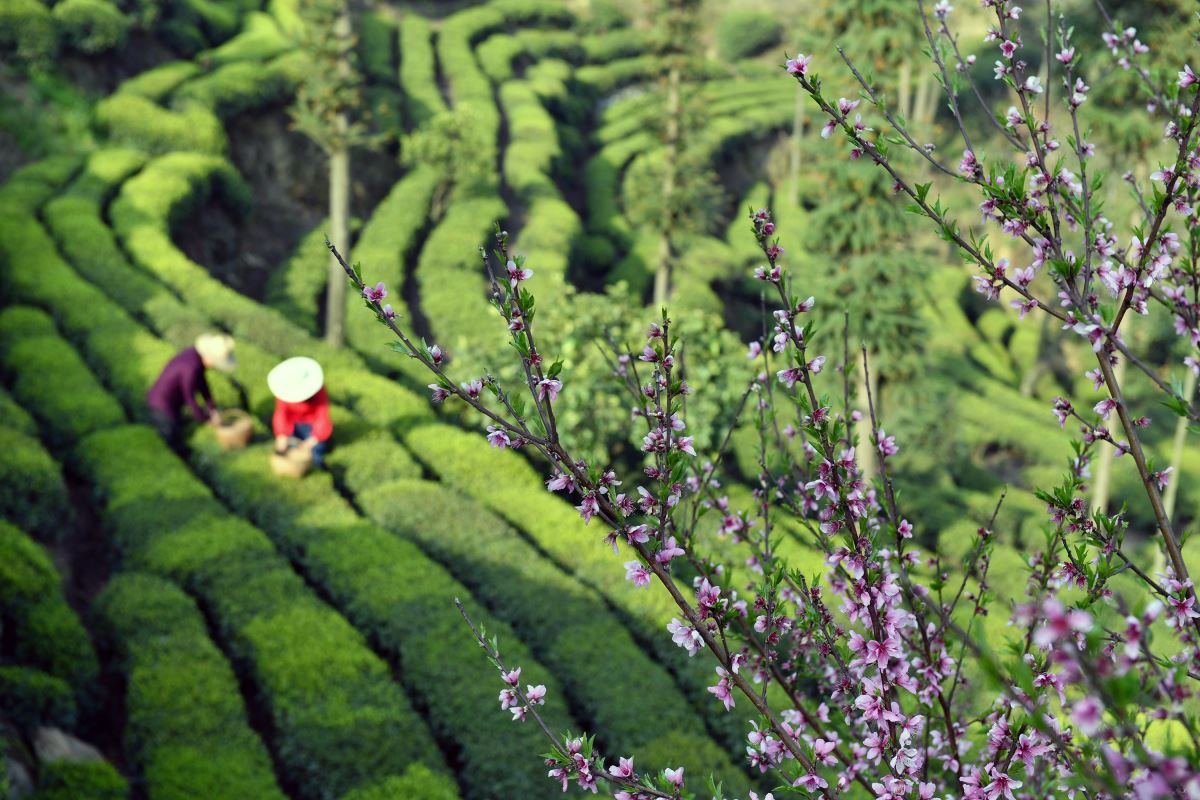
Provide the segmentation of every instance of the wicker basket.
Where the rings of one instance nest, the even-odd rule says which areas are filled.
[[[221,446],[227,450],[243,449],[249,442],[253,433],[253,421],[247,412],[237,409],[222,412],[220,424],[216,428],[216,436]]]
[[[297,478],[303,477],[312,466],[312,459],[311,452],[305,448],[297,447],[289,450],[282,454],[272,451],[270,458],[271,466],[275,474],[282,477]]]

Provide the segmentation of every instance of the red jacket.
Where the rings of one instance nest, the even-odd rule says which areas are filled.
[[[312,426],[311,436],[322,442],[330,438],[333,427],[329,412],[329,402],[326,390],[323,386],[315,395],[305,401],[294,403],[287,403],[277,398],[272,423],[275,436],[291,436],[296,424],[308,424]]]

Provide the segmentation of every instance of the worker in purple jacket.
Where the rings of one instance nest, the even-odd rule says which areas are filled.
[[[234,356],[234,341],[230,336],[222,334],[203,334],[196,339],[195,345],[180,352],[168,362],[146,397],[155,425],[166,440],[173,445],[179,445],[182,421],[181,412],[183,405],[189,407],[195,420],[199,422],[208,421],[219,425],[220,417],[205,376],[205,369],[213,368],[226,372],[232,371],[236,363]]]

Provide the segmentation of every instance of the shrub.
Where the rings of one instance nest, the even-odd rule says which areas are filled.
[[[140,73],[122,82],[117,89],[118,93],[137,95],[153,101],[160,101],[182,83],[198,74],[201,69],[192,61],[181,60],[168,62]]]
[[[301,239],[290,256],[271,273],[266,290],[266,304],[312,335],[318,332],[317,319],[318,309],[322,303],[329,273],[329,253],[324,244],[329,227],[328,220],[323,220]]]
[[[36,424],[31,416],[4,390],[0,388],[0,419],[3,419],[7,428],[27,436],[36,436],[37,430]]]
[[[0,367],[9,375],[13,394],[25,407],[34,409],[50,444],[59,447],[70,445],[88,433],[122,423],[125,417],[120,407],[105,391],[86,364],[66,341],[57,336],[35,336],[24,337],[16,343],[0,335]]]
[[[83,53],[94,54],[122,47],[132,23],[116,6],[106,0],[62,0],[53,7],[53,17],[68,44]]]
[[[362,14],[358,25],[360,62],[365,76],[372,81],[393,84],[397,83],[398,76],[394,58],[398,33],[394,21],[374,11]]]
[[[659,633],[678,612],[667,593],[630,592],[621,572],[612,568],[611,552],[594,546],[574,509],[559,498],[546,493],[543,482],[526,460],[515,453],[490,448],[483,437],[444,425],[432,424],[417,427],[404,436],[404,442],[423,464],[449,486],[475,500],[527,534],[535,545],[578,579],[599,591],[624,617],[637,638],[663,663],[671,666],[692,703],[702,710],[708,723],[721,733],[723,742],[736,742],[745,736],[734,718],[714,708],[706,689],[711,680],[712,670],[692,659]],[[495,478],[504,475],[502,484]]]
[[[505,360],[495,357],[504,346],[479,321],[497,319],[486,301],[485,279],[481,271],[477,246],[491,237],[495,220],[503,218],[506,212],[504,203],[496,197],[455,201],[431,233],[420,255],[415,272],[422,311],[430,322],[436,342],[456,358],[463,375],[482,374],[485,365],[499,365]]]
[[[96,601],[100,623],[116,652],[120,670],[125,677],[128,718],[125,734],[126,746],[145,779],[148,796],[165,800],[184,800],[198,796],[220,800],[251,797],[278,800],[285,797],[276,784],[267,750],[249,726],[238,685],[230,665],[208,637],[205,622],[192,600],[172,583],[147,575],[126,572],[113,578]]]
[[[46,540],[56,540],[69,524],[70,516],[68,495],[59,466],[36,439],[18,431],[0,426],[0,452],[4,452],[4,458],[0,460],[0,516]]]
[[[88,436],[79,450],[80,469],[104,496],[104,518],[126,549],[148,551],[157,539],[192,524],[191,537],[177,537],[173,547],[153,549],[171,559],[170,565],[152,563],[143,551],[138,557],[147,569],[166,574],[184,567],[176,577],[202,599],[220,637],[263,701],[276,733],[276,752],[285,771],[307,798],[325,798],[404,772],[411,762],[438,764],[441,758],[423,725],[392,680],[388,667],[366,647],[362,635],[320,601],[256,529],[229,514],[150,429],[131,425]],[[192,539],[204,539],[200,526],[224,540],[239,529],[248,546],[209,550],[209,560],[191,564],[176,553]]]
[[[71,178],[80,166],[80,158],[70,155],[47,157],[17,170],[0,189],[0,198],[4,204],[6,213],[30,213],[61,189]]]
[[[38,788],[29,800],[126,800],[129,796],[129,787],[125,780],[112,765],[106,762],[76,762],[58,761],[40,765]]]
[[[437,737],[454,742],[459,755],[458,772],[470,798],[555,797],[560,790],[546,784],[541,763],[518,756],[523,748],[538,747],[537,731],[513,727],[503,715],[479,715],[483,703],[495,703],[495,692],[487,682],[488,663],[470,657],[476,646],[462,633],[462,621],[451,601],[457,596],[477,610],[469,592],[415,546],[362,519],[338,493],[327,474],[311,475],[299,482],[278,479],[263,469],[265,446],[231,453],[220,450],[211,436],[195,436],[196,464],[226,502],[264,527],[280,549],[297,561],[311,580],[396,663],[403,665],[402,676],[426,709],[430,724]],[[500,637],[525,666],[529,683],[546,683],[549,689],[545,713],[559,725],[571,727],[562,695],[545,668],[532,659],[509,627],[485,614],[487,629]],[[412,625],[395,612],[402,607],[409,619],[421,619],[421,625]]]
[[[420,798],[424,800],[456,800],[458,794],[453,782],[446,776],[433,772],[421,764],[414,764],[403,776],[389,778],[379,784],[354,790],[340,800],[394,800],[398,798]]]
[[[294,48],[294,42],[284,35],[275,19],[270,15],[259,12],[252,12],[246,16],[241,32],[216,48],[200,53],[195,57],[195,61],[207,66],[216,66],[241,61],[265,62]],[[125,90],[124,83],[120,89]]]
[[[407,13],[400,23],[400,57],[399,80],[405,100],[405,109],[410,127],[417,129],[438,114],[448,110],[440,92],[436,75],[431,26],[427,19],[414,13]]]
[[[49,725],[71,729],[75,724],[77,713],[74,696],[71,687],[63,680],[32,668],[0,665],[0,707],[4,708],[5,716],[25,731],[32,731],[38,727]]]
[[[770,47],[778,45],[782,37],[782,26],[774,14],[744,8],[730,12],[721,19],[717,28],[717,51],[723,59],[732,62],[755,55]]]
[[[393,437],[381,431],[374,431],[349,444],[340,444],[327,456],[327,463],[338,483],[345,486],[351,493],[358,493],[377,483],[402,478],[415,478],[420,476],[422,470],[405,448],[395,441]]]
[[[441,562],[528,641],[539,659],[561,680],[574,706],[586,712],[588,728],[598,733],[613,750],[645,757],[662,737],[671,737],[680,746],[672,756],[697,773],[715,772],[733,794],[745,794],[745,780],[705,730],[703,722],[674,683],[670,673],[646,655],[597,592],[556,567],[508,525],[481,506],[440,485],[423,481],[402,480],[376,483],[357,497],[366,514],[384,527],[414,541]],[[556,625],[544,625],[545,598],[554,597]],[[619,663],[623,667],[614,673],[610,665]]]
[[[187,81],[176,90],[172,98],[172,105],[183,113],[194,105],[208,109],[223,120],[249,110],[285,101],[293,95],[305,69],[305,55],[294,50],[265,63],[254,61],[234,61],[221,65],[211,72]]]
[[[114,142],[126,144],[150,153],[161,153],[180,149],[214,153],[224,152],[227,144],[225,134],[218,118],[209,110],[199,105],[192,105],[176,110],[164,109],[151,100],[128,92],[120,92],[98,101],[95,108],[97,124]]]
[[[58,572],[46,552],[22,531],[0,519],[0,623],[15,632],[12,656],[18,663],[31,666],[66,682],[81,698],[86,699],[96,687],[99,669],[91,642],[81,623],[67,604]]]
[[[37,0],[0,0],[0,52],[12,52],[19,60],[40,65],[46,63],[54,56],[58,46],[57,33],[52,15],[46,6]]]
[[[400,293],[406,279],[406,265],[420,244],[420,234],[427,224],[434,192],[445,178],[434,168],[418,166],[402,178],[375,208],[352,251],[352,260],[363,265],[364,275],[373,284],[383,280],[393,293],[393,305],[400,309],[403,303]],[[387,336],[373,315],[362,312],[362,298],[349,292],[345,329],[347,342],[362,354],[369,364],[392,369],[400,362],[407,366],[409,359],[397,356],[386,348]],[[322,246],[321,250],[328,264],[328,253]]]

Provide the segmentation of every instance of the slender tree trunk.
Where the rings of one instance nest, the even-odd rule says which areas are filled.
[[[874,479],[878,471],[878,453],[871,429],[870,408],[867,383],[860,374],[856,390],[855,408],[862,414],[862,419],[856,424],[856,456],[863,482],[868,483]],[[870,375],[870,398],[876,403],[876,414],[879,415],[878,378],[873,368]],[[868,364],[875,365],[876,361],[868,351],[867,358]]]
[[[329,161],[330,236],[332,242],[338,243],[339,250],[350,264],[349,229],[349,152],[343,149],[331,154]],[[341,347],[344,342],[344,323],[346,311],[346,297],[347,277],[337,260],[331,254],[326,303],[326,341],[334,347]]]
[[[1019,393],[1024,397],[1029,397],[1033,395],[1038,380],[1048,370],[1047,361],[1049,348],[1048,343],[1050,334],[1049,327],[1047,323],[1049,318],[1043,315],[1037,350],[1033,363],[1027,367],[1021,377],[1019,388]]]
[[[1174,435],[1171,465],[1172,470],[1169,476],[1169,482],[1163,496],[1164,508],[1168,518],[1173,518],[1175,505],[1179,486],[1182,479],[1180,468],[1189,425],[1186,417],[1180,417],[1177,421]],[[1183,391],[1183,398],[1190,403],[1195,393],[1197,384],[1197,373],[1189,369]]]
[[[329,156],[329,178],[330,230],[331,240],[337,244],[344,258],[350,263],[349,221],[350,207],[350,155],[348,147],[349,117],[343,110],[336,118],[336,146]],[[331,255],[326,301],[326,341],[336,348],[344,345],[344,330],[347,278],[337,260]],[[344,3],[336,20],[334,33],[339,42],[350,41],[352,29],[348,6]],[[347,55],[343,55],[338,69],[348,73],[351,68]]]
[[[933,122],[935,101],[936,95],[935,82],[929,74],[922,74],[917,83],[916,99],[913,112],[916,122],[923,127],[927,127]]]
[[[1115,448],[1109,445],[1102,445],[1100,452],[1096,459],[1091,504],[1091,511],[1096,512],[1106,513],[1111,489],[1111,476],[1115,453]],[[1125,360],[1121,359],[1113,371],[1119,385],[1123,383],[1125,372]]]
[[[681,70],[677,62],[670,67],[668,75],[665,148],[665,160],[662,193],[663,202],[667,204],[666,225],[661,235],[658,260],[654,285],[654,301],[656,308],[665,305],[669,299],[673,257],[672,242],[675,226],[674,209],[677,178],[681,106]]]
[[[798,91],[795,95],[795,103],[791,147],[790,178],[790,189],[791,203],[794,207],[800,204],[799,180],[802,160],[802,143],[806,122],[806,105],[808,98]]]
[[[901,63],[899,73],[899,82],[897,96],[897,106],[899,113],[903,119],[911,121],[912,103],[912,65],[910,59],[906,58]]]

